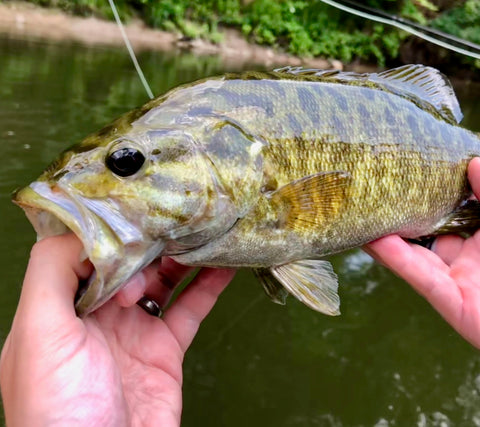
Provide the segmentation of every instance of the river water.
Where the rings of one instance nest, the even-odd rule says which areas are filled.
[[[331,318],[312,311],[290,297],[287,306],[272,305],[249,271],[240,271],[203,325],[185,360],[183,426],[190,426],[470,426],[480,426],[480,354],[455,333],[428,304],[404,283],[359,250],[331,258],[341,282],[342,316]],[[34,234],[22,211],[10,202],[10,192],[34,179],[56,154],[126,111],[146,101],[146,96],[124,49],[88,48],[72,44],[62,45],[33,41],[1,39],[0,44],[0,133],[2,160],[0,172],[0,338],[4,340],[10,327]],[[154,93],[160,94],[180,83],[235,69],[213,57],[201,58],[188,54],[143,53],[138,57]],[[460,85],[457,90],[465,116],[464,125],[474,130],[480,130],[480,87]]]

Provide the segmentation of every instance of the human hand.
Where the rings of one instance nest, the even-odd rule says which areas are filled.
[[[467,340],[476,347],[480,349],[480,230],[466,240],[456,235],[438,236],[432,251],[418,245],[406,242],[397,235],[392,235],[381,238],[365,246],[364,250],[405,280],[419,293],[425,297],[430,303],[445,319],[455,329]],[[480,201],[480,158],[475,158],[469,163],[468,174],[469,180],[476,198]]]
[[[79,280],[87,278],[93,270],[89,261],[81,263],[79,259],[82,245],[74,235],[64,235],[43,240],[34,246],[25,277],[19,304],[10,332],[3,348],[0,363],[0,382],[7,426],[42,425],[96,426],[149,425],[176,426],[180,424],[182,401],[182,364],[185,352],[191,343],[201,322],[213,306],[218,296],[234,275],[234,271],[225,269],[202,269],[191,283],[165,313],[162,319],[149,315],[134,303],[145,293],[161,305],[165,305],[173,290],[193,269],[164,258],[161,265],[153,264],[132,278],[128,286],[113,299],[84,319],[76,318],[73,301]]]

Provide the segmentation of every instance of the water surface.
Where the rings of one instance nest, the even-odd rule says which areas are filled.
[[[466,426],[480,425],[480,358],[478,352],[460,338],[425,301],[400,280],[358,250],[331,258],[341,282],[342,317],[332,318],[313,312],[292,298],[285,307],[271,304],[249,271],[240,272],[203,325],[185,360],[184,405],[183,426]],[[34,240],[34,232],[20,209],[10,203],[10,194],[14,189],[34,179],[56,154],[122,113],[146,101],[146,96],[124,49],[87,48],[79,46],[3,39],[0,43],[0,134],[2,153],[0,180],[0,339],[5,340],[14,313],[30,248]],[[160,53],[143,53],[139,59],[155,93],[159,94],[178,84],[233,69],[213,57],[201,58],[190,55],[167,55]],[[468,128],[480,130],[480,87],[474,85],[457,88]]]

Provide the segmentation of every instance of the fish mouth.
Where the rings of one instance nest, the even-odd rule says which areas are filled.
[[[84,316],[93,311],[108,300],[138,271],[145,267],[161,254],[164,246],[162,242],[154,242],[145,239],[142,232],[125,218],[113,200],[87,199],[58,184],[51,186],[47,182],[36,181],[16,193],[13,198],[14,202],[22,208],[37,233],[37,240],[73,231],[83,244],[85,253],[92,263],[95,270],[85,285],[79,288],[75,302],[75,310],[79,316]]]

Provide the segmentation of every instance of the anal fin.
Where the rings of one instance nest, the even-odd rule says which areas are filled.
[[[300,260],[278,266],[272,267],[271,271],[273,275],[289,292],[306,305],[315,310],[325,314],[334,316],[340,314],[340,300],[338,294],[338,279],[330,262],[323,260]]]

